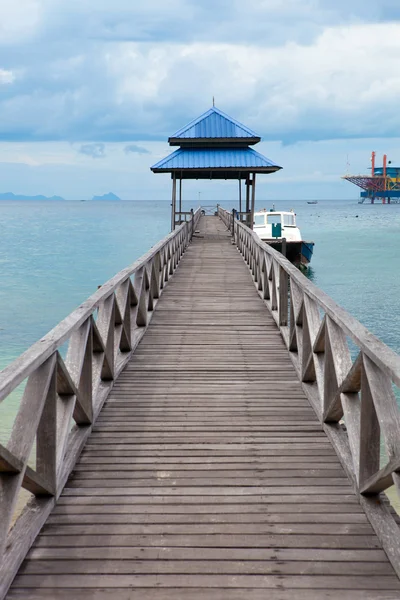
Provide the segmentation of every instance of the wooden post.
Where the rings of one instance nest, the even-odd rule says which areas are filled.
[[[194,232],[194,212],[193,207],[190,212],[191,212],[191,240],[192,240]]]
[[[380,444],[381,432],[380,423],[376,411],[372,392],[363,360],[363,364],[361,372],[361,401],[359,453],[359,483],[361,486],[372,476],[379,471],[380,463]]]
[[[252,184],[252,193],[251,204],[250,227],[253,231],[254,218],[255,204],[255,195],[256,177],[256,173],[253,173]]]
[[[287,273],[283,267],[279,267],[279,306],[278,304],[279,312],[279,325],[280,327],[288,325],[288,290],[289,278]]]
[[[243,212],[242,211],[242,192],[241,179],[239,175],[239,213]]]
[[[246,222],[247,226],[249,226],[249,222],[250,204],[250,178],[248,175],[246,178]]]
[[[181,224],[182,220],[182,214],[181,216],[182,210],[182,178],[180,178],[179,181],[179,224]]]
[[[286,238],[283,238],[282,241],[282,248],[281,252],[284,257],[286,257],[287,249],[287,242]]]
[[[175,222],[176,202],[176,177],[174,172],[173,176],[172,193],[171,215],[171,231],[174,231],[175,227]]]

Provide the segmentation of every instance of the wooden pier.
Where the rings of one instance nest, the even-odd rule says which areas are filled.
[[[15,599],[178,600],[265,600],[367,599],[392,600],[400,597],[400,547],[397,520],[380,492],[397,483],[400,466],[400,420],[392,385],[400,382],[400,359],[313,285],[284,258],[260,242],[251,231],[220,208],[219,217],[201,217],[199,211],[131,267],[118,275],[0,376],[0,399],[28,376],[24,397],[8,448],[0,447],[1,508],[4,555],[1,563],[0,597]],[[20,486],[33,491],[35,498],[9,532],[9,524]],[[360,351],[353,361],[346,341],[349,336]],[[57,349],[69,338],[68,356],[63,361]],[[34,440],[37,450],[35,467],[28,464]],[[381,440],[386,442],[386,463],[383,467]]]

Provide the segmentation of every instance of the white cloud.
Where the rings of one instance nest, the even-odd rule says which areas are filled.
[[[15,78],[15,77],[12,71],[5,70],[0,68],[0,84],[9,84],[13,82]]]
[[[382,132],[388,135],[396,134],[395,127],[400,128],[400,114],[398,110],[397,99],[400,92],[400,75],[397,67],[400,62],[400,22],[387,24],[334,27],[327,29],[311,44],[287,43],[276,48],[234,45],[194,43],[190,45],[167,44],[155,46],[130,43],[116,45],[109,49],[107,57],[107,70],[115,82],[117,103],[122,109],[126,104],[138,109],[141,123],[147,126],[162,116],[170,120],[170,112],[174,115],[176,105],[182,114],[194,117],[211,103],[212,95],[216,96],[218,106],[239,116],[249,125],[275,137],[280,135],[306,138],[308,130],[312,137],[340,136],[378,134]],[[147,103],[151,103],[152,110],[145,109]]]
[[[150,153],[145,147],[137,145],[138,144],[130,144],[126,146],[125,145],[124,152],[127,154],[133,153],[136,154],[150,154]]]
[[[40,0],[0,0],[0,45],[6,44],[13,45],[27,42],[38,30],[42,14],[42,8]]]
[[[245,5],[240,0],[197,3],[191,0],[175,0],[167,5],[160,0],[143,5],[125,0],[115,0],[111,8],[109,1],[21,0],[17,3],[0,0],[0,12],[10,45],[0,72],[0,83],[12,82],[0,99],[0,136],[4,139],[40,139],[91,141],[162,139],[190,119],[209,107],[214,96],[219,107],[271,138],[281,137],[286,141],[362,135],[395,135],[400,125],[397,96],[400,91],[400,78],[397,69],[400,59],[400,22],[353,24],[361,10],[361,0],[337,0],[334,6],[327,0],[290,0],[284,4],[276,0],[251,0]],[[349,25],[326,26],[327,22],[342,23],[346,9]],[[368,16],[376,5],[366,1],[363,12]],[[30,45],[19,48],[22,39]],[[389,7],[388,0],[383,0],[382,6]],[[18,47],[11,47],[12,38]]]
[[[90,144],[84,144],[79,148],[79,152],[84,155],[94,158],[105,158],[106,155],[105,150],[105,145],[102,143],[92,143]]]

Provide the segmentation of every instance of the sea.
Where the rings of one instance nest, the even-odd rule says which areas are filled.
[[[1,201],[0,210],[0,370],[7,365],[47,332],[118,271],[132,263],[170,231],[170,201],[124,201],[118,202],[96,201],[46,201]],[[321,200],[315,205],[302,200],[275,201],[276,210],[294,209],[304,239],[316,242],[308,277],[395,351],[400,352],[400,205],[381,205],[359,204],[356,199],[348,200]],[[20,397],[18,390],[0,405],[0,442],[7,442]],[[272,208],[272,201],[258,201],[258,208]],[[227,201],[220,204],[228,209],[237,208],[236,203]],[[196,208],[197,202],[184,202],[184,209]],[[212,208],[216,201],[203,202]]]

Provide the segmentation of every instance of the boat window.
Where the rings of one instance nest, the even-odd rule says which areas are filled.
[[[295,221],[295,215],[289,214],[287,215],[283,215],[283,222],[284,226],[294,227],[296,226]]]
[[[260,215],[256,215],[258,214],[254,215],[254,226],[258,227],[262,227],[265,226],[265,216],[264,214]]]
[[[267,223],[270,224],[274,224],[281,223],[281,215],[279,214],[268,214],[267,217]]]

